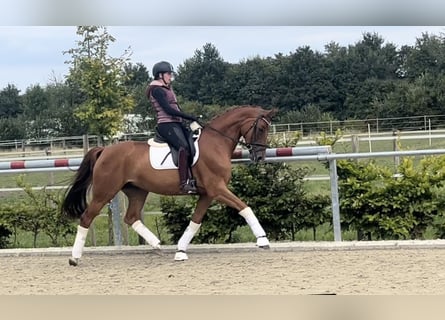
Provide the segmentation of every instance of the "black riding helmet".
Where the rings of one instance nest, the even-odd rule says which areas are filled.
[[[158,78],[160,73],[164,73],[169,72],[173,73],[174,72],[173,67],[170,63],[165,61],[163,61],[156,63],[153,67],[153,68],[152,72],[155,79],[157,79]]]

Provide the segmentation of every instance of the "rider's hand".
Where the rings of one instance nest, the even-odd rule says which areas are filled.
[[[197,121],[196,121],[194,121],[190,123],[190,128],[192,131],[196,131],[203,128],[202,127]]]

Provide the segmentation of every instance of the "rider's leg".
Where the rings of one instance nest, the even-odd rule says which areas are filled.
[[[158,131],[168,142],[171,145],[179,152],[178,159],[178,167],[180,182],[180,186],[183,192],[190,193],[196,193],[196,187],[194,181],[192,178],[189,160],[191,158],[189,150],[189,146],[186,132],[180,123],[163,123],[158,125]]]
[[[181,147],[179,150],[178,161],[178,168],[180,180],[180,184],[182,191],[186,192],[187,193],[194,193],[197,191],[194,180],[192,179],[190,166],[189,165],[189,156],[188,151],[184,148]]]

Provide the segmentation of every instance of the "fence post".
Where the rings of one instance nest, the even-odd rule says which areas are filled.
[[[119,197],[119,193],[115,195],[110,204],[110,208],[112,215],[113,235],[114,245],[119,246],[123,245],[122,244],[122,235],[120,222],[121,222],[120,216]]]
[[[340,214],[339,209],[338,181],[336,159],[329,160],[330,175],[331,195],[333,219],[334,239],[336,241],[342,241],[341,232]]]
[[[25,142],[23,139],[21,142],[21,148],[23,153],[22,156],[25,157],[26,155],[25,151],[26,152]]]
[[[352,146],[352,152],[355,153],[359,153],[359,141],[358,136],[354,134],[354,135],[351,136]]]
[[[88,136],[89,135],[85,134],[82,136],[83,142],[83,149],[85,155],[88,152],[89,148],[89,141]]]
[[[393,151],[399,151],[398,141],[397,138],[399,134],[399,130],[393,130],[393,134],[392,134],[394,138],[393,141]],[[396,173],[400,164],[400,157],[398,156],[394,156],[394,161],[395,169]]]

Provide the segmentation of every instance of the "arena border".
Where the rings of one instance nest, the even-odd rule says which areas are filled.
[[[344,241],[340,242],[324,241],[316,242],[312,241],[290,242],[271,242],[271,246],[269,250],[260,249],[256,247],[254,243],[218,244],[192,244],[189,246],[188,253],[196,254],[203,253],[219,253],[242,252],[283,252],[316,251],[383,250],[406,249],[445,249],[445,239],[438,239],[436,240],[396,240],[374,241]],[[85,247],[84,252],[87,255],[115,255],[136,254],[159,255],[159,252],[146,245],[140,245],[138,246],[113,246],[91,247]],[[0,257],[17,257],[40,256],[70,256],[72,247],[51,247],[48,248],[0,249]],[[176,245],[165,245],[162,249],[162,255],[173,254],[176,250]]]

